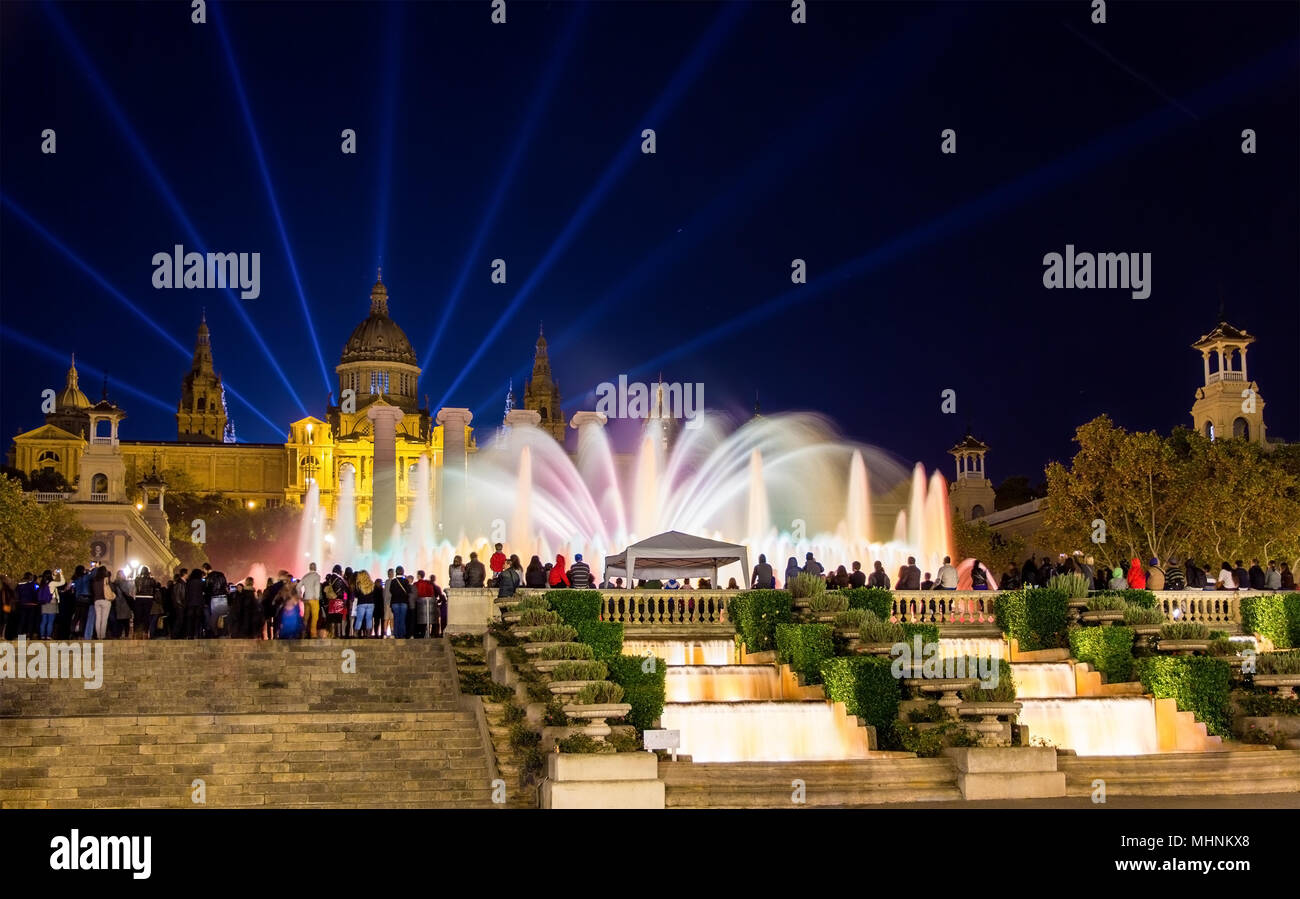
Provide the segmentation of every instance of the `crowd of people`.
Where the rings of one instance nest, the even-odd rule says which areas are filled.
[[[251,576],[231,586],[223,573],[206,563],[197,569],[176,569],[164,583],[144,567],[134,574],[101,566],[78,566],[68,577],[59,569],[25,573],[19,581],[0,577],[0,632],[7,640],[23,634],[30,639],[126,639],[229,637],[260,639],[347,638],[421,638],[442,636],[447,626],[447,596],[436,577],[421,570],[409,575],[401,565],[387,570],[386,578],[335,564],[323,577],[314,562],[300,579],[283,570],[259,587]],[[974,559],[969,568],[970,590],[1015,589],[1024,586],[1046,587],[1053,575],[1078,574],[1094,589],[1294,591],[1296,581],[1287,561],[1221,563],[1216,573],[1191,559],[1143,562],[1137,556],[1115,567],[1099,566],[1093,557],[1077,554],[1007,568],[995,585],[986,566]],[[545,564],[534,554],[526,567],[498,543],[486,566],[472,551],[467,562],[457,554],[448,569],[448,588],[496,588],[499,597],[510,597],[520,588],[624,589],[622,578],[597,580],[580,553],[570,565],[562,554]],[[802,566],[791,556],[780,580],[765,555],[759,555],[746,587],[771,589],[792,584],[801,574],[822,579],[828,588],[872,587],[897,590],[958,590],[959,572],[947,556],[933,577],[909,557],[892,582],[880,560],[866,573],[858,560],[829,572],[809,551]],[[636,586],[687,590],[712,588],[708,579],[660,582],[638,581]],[[741,589],[733,577],[726,589]]]

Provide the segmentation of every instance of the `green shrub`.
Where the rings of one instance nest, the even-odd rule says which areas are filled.
[[[1264,689],[1249,691],[1234,692],[1233,697],[1242,715],[1247,717],[1300,716],[1300,703],[1294,699],[1281,696]]]
[[[1125,614],[1124,623],[1131,626],[1145,626],[1158,625],[1164,623],[1165,617],[1162,611],[1157,608],[1150,608],[1134,605],[1128,605],[1124,610]]]
[[[1209,636],[1209,629],[1206,625],[1196,622],[1178,621],[1180,622],[1169,622],[1162,625],[1160,631],[1160,638],[1167,640],[1207,640]]]
[[[549,607],[545,596],[535,595],[532,595],[521,598],[514,607],[514,612],[521,612],[534,609],[541,610],[547,610]]]
[[[1300,651],[1289,651],[1287,652],[1270,652],[1258,654],[1256,658],[1256,674],[1300,674]]]
[[[1300,593],[1289,593],[1242,597],[1240,604],[1242,624],[1245,631],[1271,640],[1275,648],[1284,649],[1300,646]]]
[[[823,578],[817,575],[801,572],[786,586],[793,599],[810,599],[825,593],[825,582]]]
[[[1014,702],[1016,698],[1016,690],[1011,663],[999,659],[997,663],[998,683],[996,687],[988,688],[980,684],[969,687],[961,692],[961,699],[970,702]],[[972,673],[979,671],[977,658],[968,658],[965,669],[968,676],[976,676]]]
[[[854,656],[827,659],[823,663],[821,671],[826,694],[831,700],[845,703],[848,714],[860,717],[876,728],[878,737],[882,742],[892,739],[893,726],[898,716],[898,707],[901,697],[899,681],[892,675],[892,660],[871,656]]]
[[[551,673],[552,679],[556,681],[603,680],[609,675],[607,664],[601,661],[573,661],[563,663],[555,667]]]
[[[1239,643],[1235,643],[1229,638],[1225,637],[1210,639],[1209,648],[1209,653],[1213,656],[1235,656],[1238,651]]]
[[[621,654],[624,636],[624,625],[618,622],[581,621],[575,625],[577,632],[576,641],[589,645],[592,649],[594,658],[605,662]]]
[[[561,619],[560,615],[553,611],[542,609],[529,609],[521,612],[518,626],[525,628],[538,627],[560,623]]]
[[[947,712],[937,701],[933,701],[923,708],[913,708],[907,712],[907,721],[914,723],[934,723],[948,720]]]
[[[1078,660],[1089,664],[1103,675],[1108,683],[1128,682],[1132,679],[1134,662],[1133,651],[1134,632],[1129,627],[1083,627],[1070,629],[1069,640],[1071,654]]]
[[[564,711],[564,700],[557,696],[552,696],[547,702],[546,708],[543,717],[543,722],[546,726],[559,727],[567,726],[570,722],[568,717]]]
[[[959,723],[949,720],[928,728],[921,728],[913,724],[897,724],[894,729],[894,740],[901,750],[915,752],[918,757],[927,758],[938,757],[946,747],[978,746],[978,736],[972,733]]]
[[[640,732],[634,730],[630,731],[623,729],[613,729],[610,735],[606,737],[606,744],[612,747],[615,752],[632,752],[642,750],[642,740]]]
[[[584,733],[579,733],[556,741],[557,752],[564,753],[589,754],[606,753],[615,752],[614,747],[607,743],[598,741]]]
[[[1102,595],[1100,594],[1089,599],[1087,605],[1087,610],[1091,612],[1118,611],[1122,611],[1128,609],[1128,604],[1122,597]]]
[[[530,681],[525,684],[525,691],[530,701],[537,702],[547,702],[553,695],[550,691],[548,685],[538,679],[537,681]]]
[[[776,626],[775,637],[779,660],[790,665],[793,671],[802,676],[804,683],[819,683],[821,679],[821,665],[824,660],[834,656],[832,626],[824,624],[780,624]]]
[[[938,643],[940,639],[939,628],[934,624],[905,622],[901,624],[903,634],[901,642],[905,642],[910,645],[915,643],[915,636],[921,636],[922,645],[933,643]]]
[[[1154,592],[1144,589],[1135,589],[1131,588],[1120,592],[1122,596],[1129,605],[1137,606],[1150,609],[1155,609],[1157,605]]]
[[[621,703],[624,695],[623,688],[619,685],[611,682],[602,680],[589,683],[583,686],[575,696],[573,702],[582,705]]]
[[[1070,616],[1067,596],[1060,591],[1047,588],[1027,588],[998,594],[995,606],[995,618],[999,627],[1008,637],[1018,639],[1020,651],[1032,651],[1061,648],[1068,644],[1068,629]]]
[[[757,652],[775,648],[775,629],[778,624],[790,623],[792,619],[792,598],[789,592],[781,590],[749,590],[736,595],[730,600],[729,615],[749,652]]]
[[[815,614],[831,614],[843,612],[848,609],[848,599],[838,592],[823,593],[812,595],[809,600],[809,611]]]
[[[621,655],[608,660],[609,679],[624,687],[624,701],[633,707],[625,718],[640,732],[652,727],[663,711],[665,700],[665,685],[666,665],[663,659],[637,656]]]
[[[512,748],[518,749],[539,744],[542,736],[525,722],[520,721],[511,725],[509,732],[509,743]]]
[[[836,614],[833,622],[836,629],[848,632],[858,632],[867,621],[880,621],[873,614],[864,609],[848,609]]]
[[[581,622],[599,621],[603,602],[602,594],[595,590],[556,589],[558,590],[548,590],[545,597],[551,609],[557,612],[564,623],[579,627]]]
[[[1210,630],[1208,636],[1210,640],[1228,639],[1229,635],[1227,631],[1223,630]]]
[[[570,625],[560,624],[553,624],[533,629],[530,635],[531,642],[572,642],[578,637],[578,631]]]
[[[539,658],[543,660],[590,660],[594,658],[592,647],[585,643],[575,642],[542,647]]]
[[[859,587],[838,591],[848,599],[849,609],[865,609],[871,611],[882,621],[887,620],[892,616],[892,607],[893,599],[891,591],[880,588]]]
[[[1226,661],[1209,657],[1167,656],[1149,656],[1138,660],[1135,667],[1145,690],[1158,698],[1173,698],[1180,710],[1193,712],[1197,719],[1205,723],[1210,734],[1226,737],[1230,736],[1229,717],[1229,696],[1231,681],[1231,669]]]
[[[1079,599],[1087,597],[1091,586],[1089,580],[1079,573],[1069,573],[1050,576],[1047,587],[1050,589],[1062,591],[1069,599]]]
[[[896,622],[883,621],[867,610],[854,610],[868,616],[859,630],[859,638],[862,642],[872,644],[893,644],[906,641],[906,633],[904,625]]]
[[[505,705],[503,709],[503,716],[505,723],[510,724],[516,723],[525,719],[526,715],[526,710],[521,706],[515,703],[511,702]]]

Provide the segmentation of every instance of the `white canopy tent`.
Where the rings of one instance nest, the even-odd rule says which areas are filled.
[[[742,567],[742,579],[747,581],[749,569],[747,547],[690,535],[675,531],[669,531],[632,544],[621,554],[606,557],[604,575],[607,580],[617,577],[625,578],[630,588],[638,579],[657,580],[679,577],[710,577],[710,582],[716,590],[718,568],[738,561]]]

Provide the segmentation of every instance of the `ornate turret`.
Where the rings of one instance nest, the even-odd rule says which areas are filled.
[[[552,377],[546,340],[542,329],[539,324],[539,337],[536,344],[532,376],[525,386],[523,405],[525,409],[538,412],[541,419],[539,427],[551,434],[557,441],[563,443],[566,423],[561,407],[561,395],[557,384]]]
[[[389,316],[388,293],[379,268],[376,281],[371,290],[369,315],[354,329],[345,346],[336,372],[340,379],[340,404],[350,389],[358,412],[376,398],[381,396],[407,413],[417,412],[417,384],[421,370],[411,344],[401,328]]]
[[[1256,339],[1247,332],[1236,328],[1221,320],[1216,327],[1193,344],[1192,348],[1199,350],[1203,356],[1204,385],[1198,389],[1192,410],[1193,428],[1210,438],[1233,437],[1250,440],[1267,445],[1263,414],[1264,402],[1260,396],[1257,383],[1249,381],[1246,364],[1246,347]]]
[[[980,518],[994,511],[995,493],[991,481],[985,477],[985,456],[989,450],[988,446],[972,436],[969,430],[963,440],[947,451],[956,459],[956,478],[949,487],[950,493],[949,502],[953,515],[969,521]]]
[[[209,330],[204,311],[199,325],[191,369],[183,379],[182,394],[177,414],[177,440],[184,442],[226,442],[228,436],[234,433],[230,427],[222,379],[214,370]]]

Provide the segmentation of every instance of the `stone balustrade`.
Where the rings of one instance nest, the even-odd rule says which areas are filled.
[[[1156,592],[1156,605],[1170,621],[1185,621],[1202,623],[1209,626],[1240,622],[1240,601],[1238,592],[1226,591],[1185,590]]]
[[[731,590],[690,590],[636,589],[632,590],[602,590],[602,620],[622,623],[629,626],[646,625],[696,625],[728,623],[727,609],[730,600],[741,591]],[[520,590],[520,594],[546,595],[544,590]]]
[[[891,614],[895,620],[917,623],[953,624],[964,623],[989,623],[994,621],[994,611],[997,593],[993,591],[922,590],[918,591],[898,591],[893,594]]]

